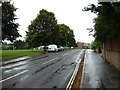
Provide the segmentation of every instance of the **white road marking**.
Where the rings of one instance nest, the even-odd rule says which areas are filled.
[[[76,52],[80,50],[75,50],[71,52]]]
[[[42,65],[43,65],[50,62],[55,60],[59,58],[57,57],[55,58],[54,58],[48,61],[43,63]]]
[[[25,70],[12,76],[0,81],[0,83],[1,83],[10,79],[20,75],[28,71],[29,70]]]
[[[78,51],[72,51],[73,53]]]
[[[68,54],[69,53],[65,53],[65,54],[62,55],[64,56]]]
[[[83,50],[82,50],[80,54],[84,53],[83,52]]]

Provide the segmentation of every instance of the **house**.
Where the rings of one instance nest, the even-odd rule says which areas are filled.
[[[88,43],[80,42],[78,42],[76,43],[78,47],[76,48],[91,48],[91,45]]]

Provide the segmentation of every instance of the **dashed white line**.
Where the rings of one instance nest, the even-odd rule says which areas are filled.
[[[50,62],[55,60],[59,58],[57,57],[55,58],[54,58],[48,61],[43,63],[42,65],[43,65]]]
[[[65,53],[65,54],[62,55],[64,56],[68,54],[69,53]]]
[[[78,51],[72,51],[73,53]]]
[[[12,76],[2,80],[0,82],[1,83],[10,79],[20,75],[28,71],[29,70],[25,70]]]
[[[82,54],[84,52],[82,51],[79,53]]]

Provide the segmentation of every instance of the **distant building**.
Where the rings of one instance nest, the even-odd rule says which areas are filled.
[[[78,42],[76,43],[78,47],[76,48],[91,48],[91,45],[88,43],[80,42]]]
[[[76,43],[78,47],[76,48],[82,48],[84,43],[80,42],[78,42]]]

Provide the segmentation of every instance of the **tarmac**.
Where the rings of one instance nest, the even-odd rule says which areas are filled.
[[[114,88],[120,89],[120,72],[119,72],[116,70],[110,65],[105,61],[103,59],[101,55],[97,53],[96,54],[93,50],[90,49],[86,50],[85,54],[84,63],[82,75],[82,78],[80,86],[80,90],[88,88],[87,89],[93,88],[97,89],[102,88],[106,89],[107,88],[111,89]],[[19,62],[20,61],[32,59],[34,60],[35,59],[42,58],[47,56],[49,55],[43,54],[39,54],[37,55],[29,56],[21,57],[19,58],[6,61],[4,61],[3,60],[2,65],[6,65]]]
[[[120,72],[119,72],[116,70],[108,63],[104,60],[103,59],[101,55],[97,53],[96,54],[93,50],[89,49],[87,51],[86,49],[85,56],[83,70],[82,74],[82,78],[80,86],[81,90],[86,88],[95,88],[97,89],[102,88],[106,89],[105,88],[113,89],[111,88],[117,88],[117,89],[119,88],[120,90]]]

